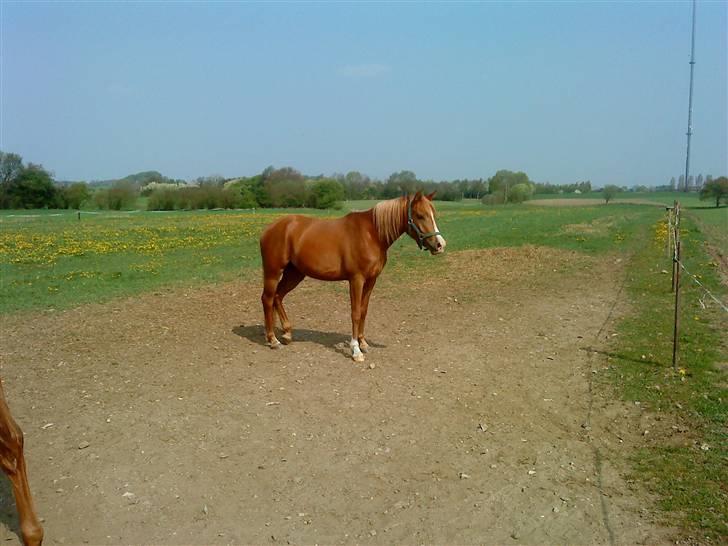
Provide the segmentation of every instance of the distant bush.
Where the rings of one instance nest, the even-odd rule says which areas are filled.
[[[520,183],[515,185],[511,188],[508,193],[508,202],[513,203],[521,203],[531,198],[533,191],[533,185],[526,183]]]
[[[602,190],[602,195],[605,200],[605,203],[609,204],[609,201],[613,199],[622,189],[615,185],[606,185]]]
[[[138,188],[136,184],[128,181],[118,181],[113,184],[111,188],[97,190],[93,196],[93,200],[97,207],[101,209],[116,210],[132,209],[136,202],[138,195]]]
[[[314,208],[323,209],[334,208],[339,209],[342,205],[341,203],[345,196],[345,190],[343,185],[335,179],[321,179],[312,183],[308,190],[307,205]]]
[[[254,191],[249,186],[244,186],[239,189],[240,196],[239,207],[245,209],[259,208],[260,206],[257,200]],[[235,189],[231,189],[231,191],[235,191]]]
[[[83,204],[90,198],[91,192],[88,186],[85,182],[77,182],[59,189],[59,195],[61,204],[64,208],[73,209],[80,209]]]
[[[206,185],[200,187],[190,186],[178,188],[159,187],[150,194],[147,204],[147,210],[168,210],[221,209],[229,209],[240,208],[242,199],[240,193],[232,189],[225,189],[220,186]]]
[[[518,183],[508,188],[502,187],[494,192],[486,195],[482,198],[481,203],[488,205],[492,205],[508,203],[522,203],[527,200],[530,199],[534,191],[534,185],[529,182],[524,182],[522,183]]]
[[[149,196],[147,203],[147,210],[173,210],[178,207],[178,200],[177,195],[180,190],[169,188],[158,188],[153,190]]]
[[[221,189],[219,195],[218,208],[231,209],[239,208],[240,198],[239,193],[232,190],[225,189]]]

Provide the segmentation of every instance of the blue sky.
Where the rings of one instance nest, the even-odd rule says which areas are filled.
[[[0,148],[46,166],[60,179],[107,179],[153,168],[168,176],[190,179],[202,175],[254,175],[269,165],[292,166],[310,175],[358,170],[378,179],[403,169],[414,170],[421,179],[489,178],[497,169],[523,170],[535,181],[565,183],[589,179],[596,185],[663,184],[684,171],[690,44],[690,2],[588,3],[161,3],[19,3],[1,0],[1,35]],[[728,175],[727,2],[698,2],[692,173]]]

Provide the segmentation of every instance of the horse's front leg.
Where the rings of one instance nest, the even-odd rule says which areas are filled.
[[[360,330],[362,307],[363,291],[365,282],[363,277],[356,276],[349,281],[350,287],[351,312],[352,326],[352,337],[350,343],[352,351],[352,359],[356,362],[363,362],[365,358],[361,350],[358,339]]]
[[[364,332],[366,319],[368,311],[369,300],[377,279],[376,277],[367,279],[363,287],[362,305],[362,309],[360,317],[360,323],[359,327],[358,340],[360,348],[364,353],[368,352],[369,346],[365,339]]]

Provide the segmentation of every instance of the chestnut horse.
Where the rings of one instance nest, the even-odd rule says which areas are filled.
[[[432,199],[435,192],[427,196],[419,192],[413,196],[406,196],[381,202],[367,211],[350,213],[338,219],[320,219],[299,215],[288,215],[271,224],[262,234],[260,242],[264,279],[264,287],[261,299],[264,308],[266,340],[269,346],[275,350],[281,345],[274,333],[274,310],[278,314],[284,331],[282,338],[285,344],[292,342],[292,327],[283,305],[283,298],[307,276],[324,281],[348,281],[351,304],[352,336],[350,343],[353,361],[362,362],[368,346],[364,336],[364,328],[370,296],[379,275],[385,266],[389,247],[405,232],[412,237],[421,249],[430,251],[432,255],[443,253],[446,244],[437,227]]]
[[[7,405],[0,380],[0,465],[11,481],[18,512],[22,539],[26,546],[40,546],[43,538],[43,530],[36,515],[26,473],[26,468],[23,450],[24,440],[23,433],[14,420]]]

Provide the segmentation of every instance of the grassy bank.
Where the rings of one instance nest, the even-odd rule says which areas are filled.
[[[640,403],[642,408],[655,418],[657,428],[649,445],[632,456],[634,477],[658,495],[660,507],[665,510],[666,523],[682,527],[687,534],[699,540],[718,543],[728,537],[728,440],[725,432],[728,413],[725,369],[721,370],[717,364],[726,361],[725,333],[728,329],[728,317],[688,276],[682,277],[679,370],[675,372],[671,366],[674,296],[670,291],[671,263],[665,252],[665,229],[661,222],[653,226],[651,240],[636,251],[627,272],[626,290],[635,312],[620,323],[610,363],[614,381],[626,400]],[[682,229],[684,262],[687,269],[714,293],[724,296],[715,264],[705,252],[706,235],[699,230],[693,215],[684,215]]]

